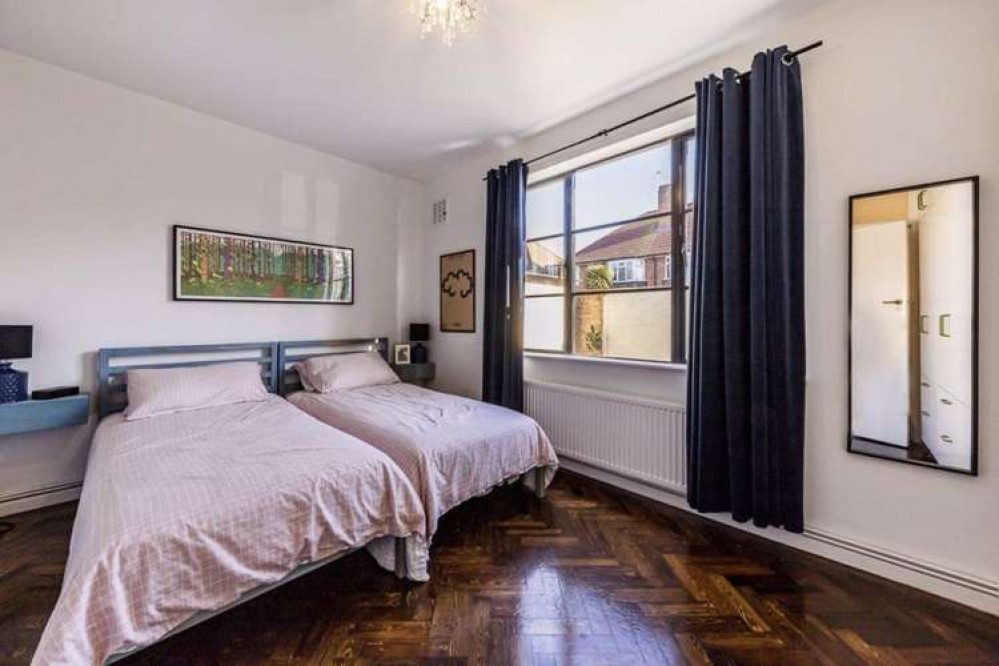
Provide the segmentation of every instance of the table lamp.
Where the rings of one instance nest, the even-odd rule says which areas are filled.
[[[427,348],[421,343],[430,339],[430,325],[425,323],[410,323],[409,340],[415,342],[415,346],[411,349],[411,359],[412,363],[420,364],[428,362],[428,357]]]
[[[32,349],[32,337],[33,327],[26,325],[0,325],[0,404],[27,400],[28,376],[27,372],[15,370],[11,366],[11,359],[31,358]]]

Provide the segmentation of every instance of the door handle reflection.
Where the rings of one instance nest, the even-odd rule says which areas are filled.
[[[943,314],[939,316],[938,326],[939,330],[939,336],[946,338],[950,338],[951,336],[949,324],[951,318],[951,314]]]

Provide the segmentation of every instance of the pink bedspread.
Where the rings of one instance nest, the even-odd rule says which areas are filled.
[[[392,535],[409,536],[411,577],[426,580],[425,515],[414,487],[386,455],[352,437],[321,424],[277,397],[261,402],[236,404],[127,422],[118,414],[104,419],[94,437],[61,592],[33,659],[34,664],[97,664],[115,654],[152,643],[196,613],[218,609],[256,587],[279,581],[299,566],[371,543],[382,566],[392,567]]]
[[[441,515],[463,501],[485,493],[497,485],[520,476],[537,467],[545,468],[545,486],[552,481],[558,465],[557,456],[545,433],[533,419],[512,410],[403,383],[342,390],[327,394],[299,392],[288,397],[293,404],[326,423],[358,437],[388,454],[408,476],[421,495],[427,518],[427,534],[432,537]],[[533,474],[524,479],[533,488]]]

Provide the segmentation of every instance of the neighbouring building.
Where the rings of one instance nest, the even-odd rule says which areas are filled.
[[[673,282],[671,220],[669,214],[669,185],[660,188],[658,208],[639,217],[639,221],[620,226],[576,251],[573,263],[573,291],[578,293],[573,300],[573,352],[579,354],[628,358],[651,358],[664,361],[670,358],[671,305],[670,292]],[[526,273],[527,294],[561,292],[566,269],[562,254],[538,243],[528,245]],[[692,209],[689,205],[684,217],[688,229],[692,222]],[[689,264],[689,240],[684,249],[684,265]]]

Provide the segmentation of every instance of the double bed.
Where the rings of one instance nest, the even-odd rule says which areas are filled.
[[[366,547],[382,566],[416,580],[427,580],[426,519],[420,498],[408,479],[384,453],[309,417],[277,395],[277,344],[101,350],[101,421],[93,440],[61,592],[33,659],[34,664],[95,664],[118,659],[342,555]],[[260,399],[129,420],[124,415],[127,370],[186,367],[245,360],[245,354],[254,354],[267,390]],[[213,360],[175,361],[176,356],[213,355]],[[121,362],[128,358],[141,361],[130,366]]]
[[[281,392],[289,402],[324,423],[355,436],[388,455],[403,470],[420,495],[426,513],[428,541],[435,534],[440,517],[455,506],[471,498],[482,495],[500,484],[520,480],[541,497],[557,471],[558,457],[544,432],[532,418],[508,409],[395,381],[321,393],[304,386],[300,370],[310,360],[340,354],[375,353],[385,361],[389,343],[384,337],[371,340],[324,340],[279,342],[279,364],[281,371]]]

